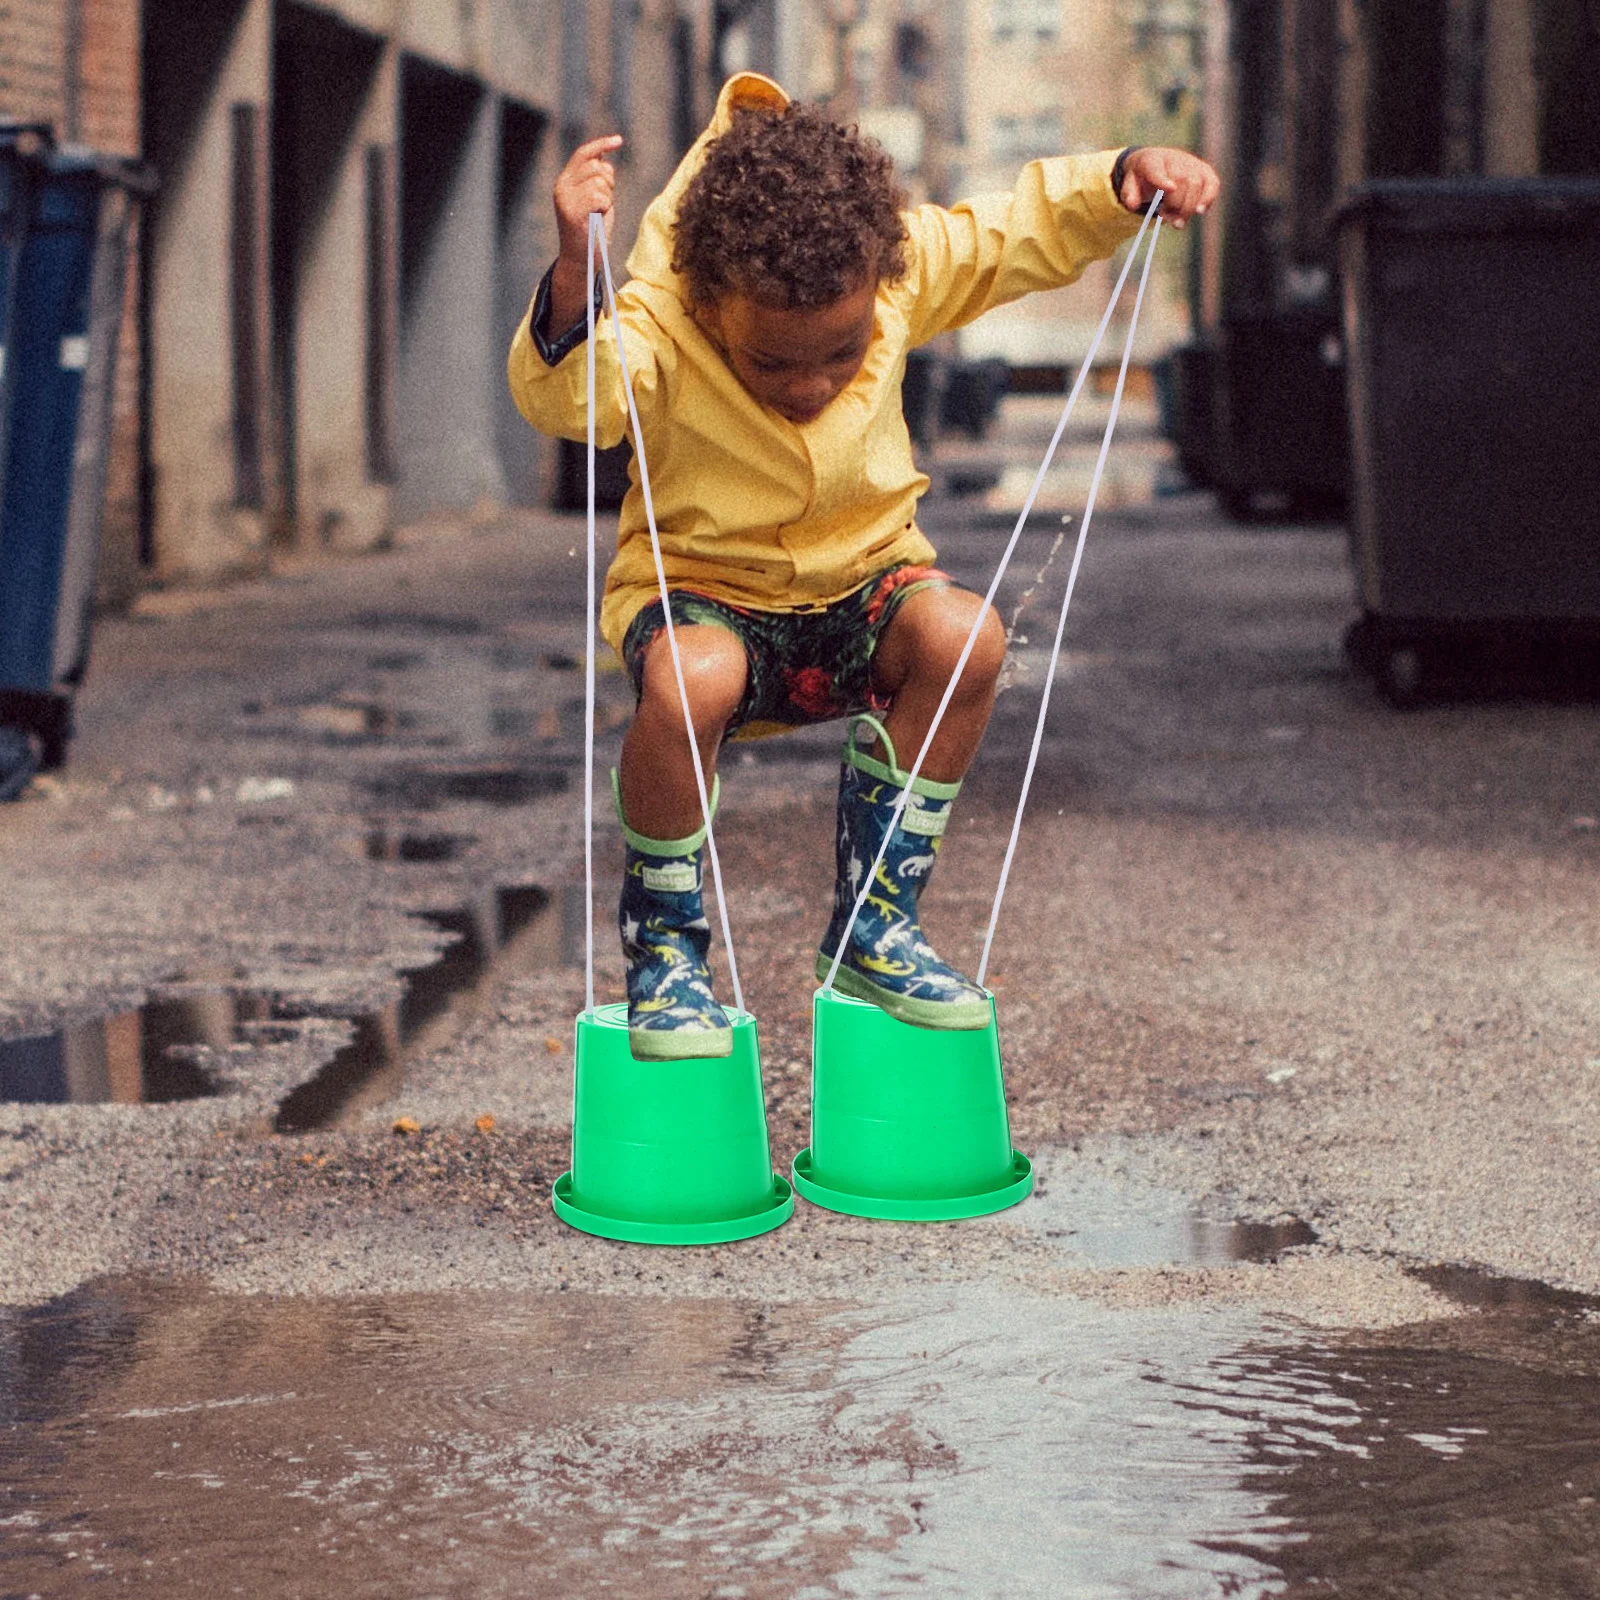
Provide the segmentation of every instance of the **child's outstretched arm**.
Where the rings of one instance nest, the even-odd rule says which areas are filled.
[[[977,195],[947,209],[927,204],[905,214],[910,243],[908,275],[892,291],[904,306],[912,343],[920,343],[1026,294],[1074,283],[1090,263],[1108,257],[1138,229],[1140,212],[1166,180],[1170,187],[1163,214],[1183,223],[1213,201],[1221,183],[1202,159],[1177,150],[1137,149],[1038,159],[1024,166],[1011,193]]]
[[[615,196],[615,170],[609,158],[623,143],[620,135],[608,135],[578,146],[558,176],[552,190],[559,244],[557,258],[540,282],[528,312],[517,329],[508,358],[508,382],[524,419],[542,432],[581,440],[587,433],[586,363],[578,352],[585,341],[589,217],[598,211],[610,240]],[[596,335],[596,440],[603,448],[619,443],[627,430],[627,410],[620,369],[609,323],[602,320]],[[626,290],[618,293],[619,317],[636,394],[643,410],[658,376],[650,343],[631,322]],[[602,309],[597,285],[596,312]]]

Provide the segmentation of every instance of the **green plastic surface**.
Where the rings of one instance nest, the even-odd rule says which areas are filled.
[[[827,1209],[865,1217],[936,1221],[981,1216],[1019,1202],[1032,1190],[1031,1165],[1011,1145],[992,995],[990,1025],[982,1030],[934,1030],[899,1022],[876,1005],[820,989],[814,997],[812,1144],[795,1162],[793,1177],[800,1194]]]
[[[810,1148],[798,1154],[793,1165],[794,1190],[812,1204],[838,1213],[872,1219],[917,1222],[938,1222],[970,1219],[1007,1209],[1027,1197],[1033,1190],[1033,1171],[1028,1157],[1016,1151],[1004,1185],[983,1193],[961,1197],[928,1200],[892,1199],[841,1193],[813,1181]]]
[[[777,1228],[793,1211],[789,1185],[773,1171],[764,1111],[756,1023],[750,1015],[729,1011],[734,1043],[730,1057],[640,1062],[630,1052],[625,1005],[608,1005],[577,1017],[572,1169],[557,1182],[552,1204],[561,1220],[586,1233],[633,1242],[680,1245],[724,1243]]]

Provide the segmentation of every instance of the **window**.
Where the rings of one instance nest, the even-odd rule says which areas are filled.
[[[991,25],[994,38],[1004,40],[1028,35],[1041,40],[1056,39],[1061,31],[1061,0],[991,0]]]
[[[997,162],[1019,162],[1062,153],[1065,147],[1064,120],[1060,109],[1050,109],[1027,115],[997,115],[992,119],[990,141],[992,159]]]

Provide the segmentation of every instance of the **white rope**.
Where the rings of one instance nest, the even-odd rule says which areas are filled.
[[[728,921],[726,902],[706,781],[694,727],[672,613],[652,495],[642,430],[616,306],[616,295],[602,219],[597,212],[590,215],[590,240],[598,242],[607,308],[620,365],[639,469],[640,480],[669,646],[683,712],[700,805],[706,828],[706,844],[715,886],[722,937],[737,1011],[742,1013],[745,1008]],[[591,393],[590,469],[593,473],[593,398]],[[593,339],[591,311],[591,346]]]
[[[588,233],[585,290],[586,301],[587,401],[587,579],[585,705],[585,763],[584,786],[585,824],[585,913],[586,949],[585,972],[586,1014],[594,1012],[594,865],[593,861],[597,627],[596,604],[597,535],[596,526],[596,351],[594,298],[596,217],[591,217]]]
[[[1065,406],[979,611],[931,722],[921,748],[902,789],[876,855],[862,882],[822,987],[825,991],[832,987],[857,920],[913,792],[913,788],[977,640],[979,632],[1014,553],[1054,455],[1099,350],[1145,234],[1160,207],[1164,193],[1158,192],[1143,218],[1090,347],[1083,360]]]
[[[991,949],[1020,833],[1027,800],[1042,746],[1042,740],[1066,622],[1122,401],[1138,323],[1162,222],[1158,217],[1146,253],[1110,413],[1103,435],[1057,625],[1049,665],[1045,678],[1032,744],[976,976],[978,987],[984,987]]]

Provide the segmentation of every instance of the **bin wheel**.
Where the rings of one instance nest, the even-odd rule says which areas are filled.
[[[1420,650],[1414,645],[1403,644],[1390,646],[1380,651],[1376,664],[1375,677],[1378,690],[1385,702],[1397,709],[1411,709],[1420,702],[1425,676],[1425,663]]]

